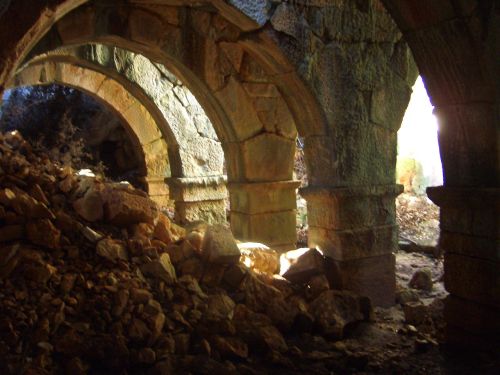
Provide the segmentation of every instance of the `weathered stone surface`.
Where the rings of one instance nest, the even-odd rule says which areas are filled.
[[[220,101],[225,103],[228,111],[228,114],[233,122],[239,126],[235,129],[239,140],[248,139],[256,135],[263,130],[263,126],[253,108],[252,102],[241,84],[231,77],[225,87],[216,94],[217,97]]]
[[[105,203],[105,219],[116,225],[125,226],[142,222],[153,224],[158,214],[156,206],[147,198],[138,194],[137,192],[128,191],[125,189],[114,189],[106,192],[104,197]]]
[[[231,226],[234,230],[235,237],[242,241],[252,241],[262,243],[277,249],[283,245],[289,249],[294,248],[296,241],[296,233],[295,229],[296,215],[295,209],[289,211],[273,212],[269,213],[249,215],[236,212],[231,212]]]
[[[241,150],[241,155],[246,166],[245,174],[247,179],[252,182],[275,181],[286,181],[290,179],[292,175],[293,165],[293,158],[295,147],[294,141],[272,134],[264,133],[255,136],[242,143]]]
[[[419,325],[423,323],[430,318],[430,314],[429,307],[421,302],[409,302],[403,305],[403,310],[405,318],[405,321],[409,324],[415,325]]]
[[[431,274],[430,270],[426,269],[422,269],[415,272],[412,277],[408,285],[408,286],[412,288],[421,290],[430,291],[432,290],[433,286],[432,274]]]
[[[43,220],[31,221],[26,224],[26,232],[29,240],[34,244],[44,246],[50,249],[56,249],[60,247],[61,234],[60,230],[56,228],[50,220],[46,219],[41,219]]]
[[[107,238],[102,240],[97,243],[96,250],[97,254],[113,262],[120,260],[128,260],[128,254],[125,245],[122,241],[115,240]]]
[[[311,277],[323,274],[325,270],[325,260],[323,255],[315,249],[309,249],[309,250],[294,260],[286,272],[282,274],[283,277],[295,283],[307,283]],[[288,258],[286,253],[281,256]]]
[[[102,219],[104,214],[104,210],[103,205],[104,203],[100,192],[94,191],[93,189],[89,189],[82,198],[80,198],[73,202],[73,207],[78,214],[87,221],[94,222]]]
[[[153,277],[163,281],[167,284],[171,284],[175,282],[176,278],[176,273],[175,269],[170,261],[170,258],[168,254],[164,253],[160,255],[159,259],[151,261],[142,265],[141,269],[143,273],[147,276]]]
[[[170,229],[171,226],[170,221],[165,215],[161,214],[160,213],[158,217],[158,221],[156,224],[154,228],[153,237],[159,240],[160,240],[166,244],[170,244],[174,239]]]
[[[233,183],[228,186],[230,192],[231,210],[248,214],[266,213],[290,210],[296,209],[296,190],[300,184],[298,181],[280,181],[282,182],[264,183],[257,183],[241,184]]]
[[[276,274],[279,270],[280,265],[278,253],[265,245],[257,243],[237,243],[238,247],[241,253],[240,262],[254,271],[270,275]]]
[[[240,252],[231,231],[222,225],[217,225],[213,226],[209,226],[205,234],[202,247],[202,255],[205,260],[212,263],[222,263],[233,264],[238,262],[240,257]]]
[[[395,276],[394,272],[395,262],[395,258],[393,254],[387,255],[348,261],[334,261],[327,266],[331,271],[330,277],[336,288],[343,289],[347,289],[359,295],[369,297],[375,306],[392,306],[395,301]]]
[[[324,292],[315,300],[310,304],[310,313],[314,316],[315,322],[324,333],[334,338],[342,338],[344,330],[347,325],[364,320],[365,318],[361,311],[359,298],[353,294],[345,292],[329,290]]]
[[[455,296],[498,308],[500,307],[500,297],[498,290],[500,283],[499,263],[474,257],[464,256],[447,252],[445,253],[444,270],[445,287],[449,292]]]

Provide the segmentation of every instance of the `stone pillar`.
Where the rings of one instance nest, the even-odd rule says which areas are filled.
[[[146,180],[148,191],[149,196],[153,201],[157,203],[160,209],[171,208],[175,205],[171,199],[170,200],[169,188],[165,181],[165,177],[147,177]]]
[[[228,186],[230,194],[231,214],[231,227],[235,237],[243,241],[253,241],[263,243],[278,251],[284,251],[296,248],[296,190],[300,185],[300,181],[286,181],[259,183],[230,183]]]
[[[376,306],[392,306],[395,301],[395,258],[392,252],[397,249],[398,229],[395,220],[395,199],[402,191],[402,185],[381,185],[375,186],[342,188],[334,187],[308,187],[300,190],[300,194],[306,199],[308,208],[309,240],[309,247],[316,247],[333,260],[333,275],[338,288],[351,290],[359,294],[370,297]]]
[[[499,242],[500,234],[500,188],[472,188],[434,187],[427,189],[428,197],[441,208],[441,233],[439,243],[445,254],[445,287],[450,294],[445,301],[445,319],[447,323],[447,340],[451,343],[485,344],[490,340],[498,340],[500,333],[500,250]]]
[[[226,176],[211,176],[207,177],[171,178],[165,179],[169,187],[171,199],[175,201],[175,212],[176,220],[182,225],[198,220],[202,220],[212,224],[226,222],[226,204],[225,199],[227,198],[226,181]]]

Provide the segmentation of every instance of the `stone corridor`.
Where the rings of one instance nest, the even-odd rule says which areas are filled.
[[[495,0],[350,0],[245,1],[241,0],[51,0],[36,2],[20,0],[7,2],[0,17],[0,90],[57,83],[80,89],[104,103],[122,119],[131,140],[144,159],[149,196],[161,207],[174,202],[176,221],[184,226],[202,219],[211,225],[226,223],[226,198],[230,203],[229,223],[235,239],[263,243],[280,253],[296,248],[296,196],[299,183],[292,178],[296,137],[303,138],[308,184],[297,192],[307,201],[309,248],[316,248],[331,260],[329,266],[337,287],[369,298],[374,306],[389,307],[395,304],[395,252],[399,246],[394,201],[403,188],[395,183],[397,136],[417,75],[421,75],[439,121],[439,141],[444,177],[444,186],[429,188],[428,195],[441,209],[439,245],[444,252],[445,287],[449,293],[444,306],[447,343],[458,344],[497,342],[500,336],[499,105],[498,49],[500,8]]]

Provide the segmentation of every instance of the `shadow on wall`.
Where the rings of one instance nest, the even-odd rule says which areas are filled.
[[[414,85],[411,99],[398,134],[397,183],[404,185],[405,192],[420,195],[425,194],[426,187],[442,185],[443,181],[442,167],[437,137],[438,126],[436,118],[433,114],[433,107],[431,104],[421,77],[419,77]]]

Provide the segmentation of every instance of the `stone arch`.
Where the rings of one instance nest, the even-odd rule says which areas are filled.
[[[322,165],[313,171],[319,181],[330,171],[331,144],[323,141],[324,126],[319,111],[297,109],[291,112],[290,107],[299,107],[301,101],[289,99],[301,97],[297,93],[308,92],[289,64],[283,65],[286,60],[276,48],[273,54],[262,48],[258,54],[249,41],[239,40],[242,31],[215,12],[198,9],[167,7],[152,7],[143,4],[121,8],[85,6],[76,10],[56,24],[32,53],[41,53],[61,45],[76,45],[93,41],[112,44],[142,53],[154,61],[162,62],[186,83],[205,108],[223,142],[228,166],[229,188],[231,192],[232,224],[236,236],[242,239],[260,240],[276,247],[292,247],[295,242],[295,199],[290,198],[295,195],[296,183],[291,181],[296,131],[294,114],[301,114],[300,121],[311,117],[311,123],[302,125],[302,129],[322,129],[309,134],[314,151]],[[111,29],[109,20],[124,17],[122,30]],[[263,56],[278,63],[260,63]],[[263,202],[278,201],[274,207],[266,207]],[[308,95],[312,102],[307,105],[317,109],[317,103]],[[78,32],[73,29],[76,24],[80,25]],[[139,25],[152,26],[146,30]],[[269,225],[261,225],[263,220]]]
[[[495,288],[498,272],[498,91],[499,83],[495,60],[498,35],[498,5],[493,1],[422,1],[375,0],[363,2],[329,2],[325,6],[341,4],[354,5],[372,21],[370,10],[383,11],[382,2],[402,30],[411,47],[434,103],[438,105],[443,126],[451,130],[442,134],[446,182],[443,190],[436,197],[449,212],[442,217],[442,228],[449,232],[441,240],[443,248],[455,249],[446,263],[450,270],[465,270],[468,280],[482,272],[480,281],[460,282],[449,279],[452,273],[447,271],[448,284],[453,284],[452,297],[447,304],[447,319],[455,333],[469,325],[469,330],[484,335],[498,335],[498,294]],[[48,9],[43,2],[14,1],[0,24],[0,43],[2,55],[0,62],[0,83],[4,84],[31,49],[58,19],[86,1],[82,0],[52,0]],[[376,188],[378,182],[368,173],[361,180],[344,179],[339,191],[328,199],[328,189],[322,189],[326,199],[324,206],[330,207],[333,198],[344,202],[347,210],[337,209],[335,217],[353,217],[356,208],[368,203],[374,215],[379,208],[388,222],[395,216],[390,207],[380,203],[387,198],[389,189]],[[248,38],[262,27],[267,33],[269,17],[258,15],[255,21],[242,17],[239,12],[223,1],[207,1],[198,3],[238,25]],[[316,36],[324,35],[332,42],[361,44],[365,41],[374,42],[371,35],[356,35],[364,26],[358,23],[348,35],[341,31],[329,30],[324,34],[322,18],[318,16],[311,42],[316,43]],[[323,151],[314,156],[319,166],[337,171],[339,163],[346,162],[341,152],[334,149],[332,139],[318,137],[316,143]],[[405,73],[405,45],[402,40],[395,45],[399,52],[394,54],[393,65],[402,68],[400,75]],[[283,26],[279,34],[270,35],[276,42],[291,38]],[[322,183],[328,188],[329,179],[312,173],[320,187]],[[353,273],[364,274],[366,270],[363,265],[352,263]],[[356,100],[370,102],[373,97],[364,90]],[[301,70],[300,59],[294,59],[295,49],[288,54],[297,69]],[[486,225],[471,226],[475,218],[484,217]],[[289,20],[289,26],[303,25],[301,17]],[[321,102],[323,113],[327,119],[330,114],[326,104]],[[364,215],[367,227],[374,226],[370,215]],[[361,136],[353,131],[349,136],[358,143]],[[225,121],[223,111],[216,111],[212,114]],[[90,17],[81,17],[79,25],[85,26]],[[368,138],[370,146],[382,130]],[[310,82],[315,99],[320,100],[313,87],[317,82]],[[337,73],[346,72],[345,66],[338,66]],[[206,26],[202,16],[195,22]],[[357,22],[363,18],[341,18]],[[368,275],[364,283],[375,283]],[[155,21],[148,30],[158,26],[160,22]],[[456,160],[452,156],[456,150],[460,151]],[[174,17],[169,24],[176,24],[179,20]],[[360,204],[355,201],[361,196],[365,197]],[[376,98],[384,98],[383,89]],[[384,241],[389,249],[393,242]],[[244,4],[247,2],[235,1],[231,4]],[[346,75],[346,83],[354,78]],[[360,188],[365,184],[371,186],[366,189]],[[479,136],[474,131],[481,128]],[[357,146],[346,146],[354,150]],[[467,172],[461,176],[462,168]],[[152,52],[161,53],[153,48]],[[470,202],[465,205],[461,201]]]
[[[146,174],[147,187],[151,197],[162,206],[168,206],[169,196],[168,189],[162,188],[165,178],[170,177],[170,167],[166,142],[159,130],[154,119],[143,104],[133,96],[118,82],[101,73],[68,63],[49,61],[41,61],[36,64],[28,66],[18,73],[13,83],[13,87],[44,85],[55,83],[75,88],[83,91],[107,105],[122,121],[125,126],[125,130],[142,157]]]
[[[500,173],[500,135],[499,120],[500,84],[498,60],[498,39],[500,35],[500,19],[498,2],[492,1],[445,2],[417,1],[400,2],[391,0],[381,0],[401,30],[411,48],[437,115],[439,126],[439,141],[444,181],[443,186],[428,188],[428,195],[441,209],[440,225],[441,229],[439,245],[444,251],[445,287],[450,293],[445,302],[445,313],[448,341],[461,344],[468,343],[483,345],[489,341],[495,342],[500,334],[500,294],[499,290],[500,280],[499,233],[500,191],[499,187]]]
[[[97,71],[118,81],[145,105],[154,118],[167,143],[171,165],[171,176],[165,180],[170,187],[170,196],[175,203],[177,218],[180,224],[202,219],[211,222],[225,222],[226,215],[225,202],[226,195],[225,178],[223,174],[223,152],[210,121],[199,104],[190,92],[179,80],[162,65],[153,63],[143,56],[119,48],[102,45],[85,45],[79,47],[60,49],[34,58],[28,66],[49,61],[60,63],[70,63]],[[163,179],[154,182],[157,189],[165,189]]]

